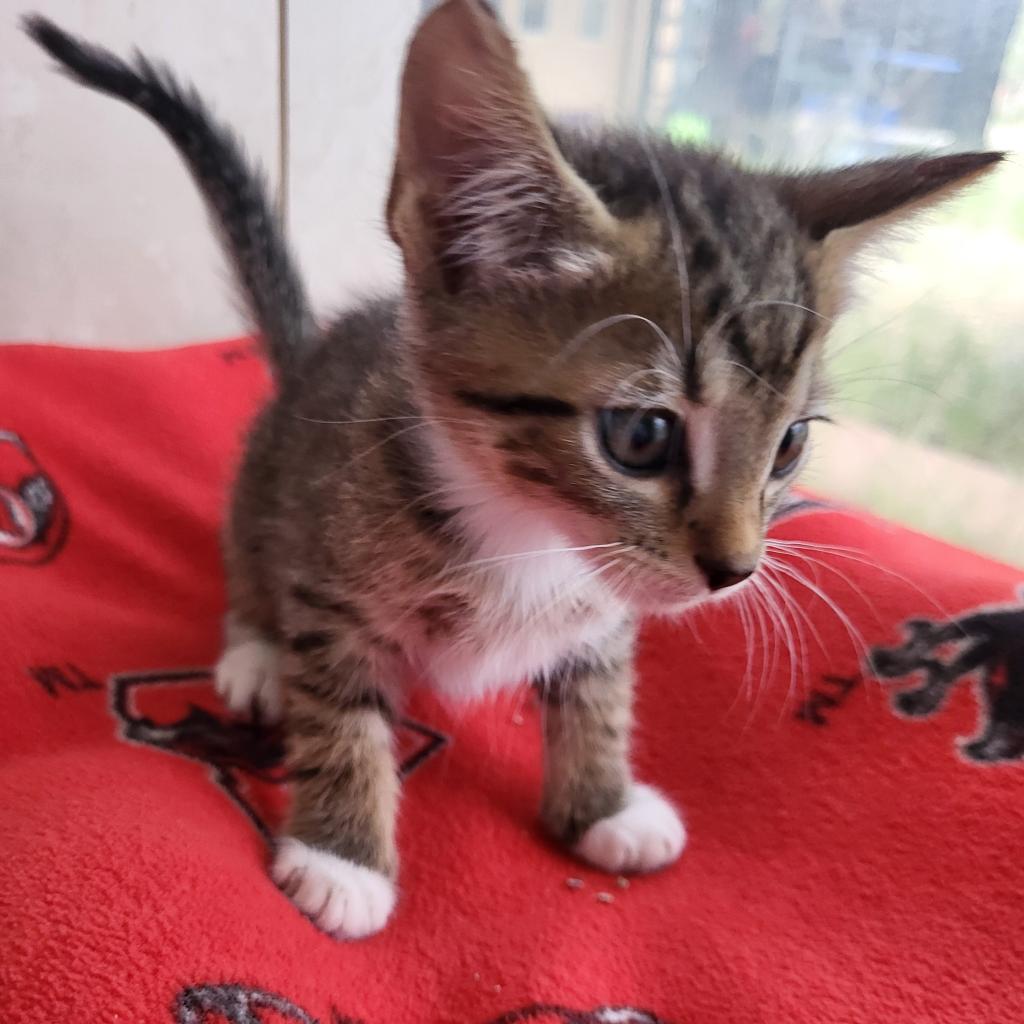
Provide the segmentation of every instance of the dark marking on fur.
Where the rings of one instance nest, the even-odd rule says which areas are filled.
[[[287,721],[289,734],[308,738],[320,736],[323,732],[323,721],[313,715],[301,712],[294,708],[294,702],[289,702]],[[295,679],[290,685],[296,689],[300,690],[312,698],[319,704],[324,699],[317,691]]]
[[[577,409],[570,403],[552,396],[517,394],[510,395],[490,394],[461,389],[455,392],[456,397],[465,405],[494,414],[511,416],[524,415],[562,417],[577,416]]]
[[[333,766],[330,770],[330,779],[332,784],[332,788],[336,788],[340,792],[344,792],[352,786],[355,777],[355,773],[352,766],[347,763],[341,763]]]
[[[719,316],[723,308],[729,297],[729,289],[727,285],[720,283],[714,287],[708,296],[705,311],[709,328],[714,320]]]
[[[562,706],[567,702],[573,700],[573,687],[580,681],[591,676],[607,674],[610,670],[609,666],[578,657],[569,657],[558,664],[547,675],[534,679],[532,684],[544,702],[557,706]]]
[[[508,474],[533,483],[548,486],[555,486],[558,482],[558,477],[550,471],[542,467],[531,465],[518,460],[509,459],[505,464],[505,469]]]
[[[701,404],[702,389],[697,358],[697,344],[694,340],[684,353],[685,377],[684,386],[687,399],[696,404]]]
[[[366,626],[366,621],[363,615],[353,603],[345,600],[331,598],[302,584],[292,586],[291,593],[296,600],[310,608],[320,611],[326,611],[348,619],[353,625],[361,627]],[[293,641],[292,649],[300,653],[304,650],[321,645],[313,641],[310,648],[296,648]]]
[[[756,371],[754,356],[747,333],[742,324],[737,322],[733,328],[728,334],[728,341],[740,362],[746,367]],[[747,375],[747,383],[756,382],[756,378]]]
[[[689,467],[682,475],[679,481],[679,488],[676,494],[676,506],[681,513],[685,514],[690,504],[693,500],[693,480],[690,478]],[[657,553],[661,558],[668,559],[670,553],[664,548],[659,548]]]
[[[417,449],[414,439],[403,433],[397,433],[387,439],[381,450],[383,462],[394,483],[403,504],[403,512],[411,517],[424,534],[446,540],[450,538],[454,527],[455,511],[438,506],[432,499],[438,485],[436,481],[427,480],[423,453]]]
[[[336,681],[329,679],[322,680],[317,677],[312,678],[308,675],[292,678],[288,684],[290,688],[305,695],[319,704],[326,702],[333,702],[337,686]],[[314,734],[323,728],[319,725],[314,725]]]
[[[393,656],[398,656],[401,652],[401,648],[398,643],[380,634],[371,632],[367,637],[369,643],[386,653]]]
[[[338,703],[339,709],[349,711],[368,710],[377,712],[390,724],[394,722],[395,716],[391,703],[381,691],[373,688],[366,688],[349,695],[345,695]]]
[[[723,175],[707,173],[706,168],[702,178],[708,212],[718,230],[723,230],[727,227],[732,199],[732,187],[729,178]]]
[[[495,446],[498,450],[514,454],[533,453],[536,449],[536,445],[524,439],[511,436],[507,436],[498,441]]]
[[[433,533],[447,532],[453,521],[455,514],[454,510],[444,509],[420,499],[406,506],[406,510],[415,520],[418,525],[424,532]]]
[[[333,638],[330,634],[322,631],[311,631],[298,634],[290,639],[290,649],[297,653],[304,653],[324,647],[330,644]]]
[[[808,317],[803,323],[799,332],[791,358],[794,362],[800,359],[807,348],[814,334],[815,320],[813,317]]]
[[[366,619],[356,606],[350,602],[344,600],[336,602],[335,610],[338,614],[346,618],[355,626],[362,627],[366,625]]]
[[[390,703],[382,692],[372,687],[347,685],[340,679],[333,679],[328,686],[319,685],[318,681],[307,676],[290,679],[290,687],[304,694],[319,705],[329,704],[332,714],[369,710],[377,711],[389,722],[393,721],[394,713]],[[322,734],[325,728],[330,726],[331,718],[325,718],[323,722],[307,716],[305,725],[312,727],[304,731],[304,735],[316,736]],[[301,714],[296,715],[289,711],[289,728],[294,729]]]
[[[301,584],[297,584],[291,588],[291,595],[298,601],[313,609],[344,614],[344,605],[333,600],[327,596]]]
[[[702,237],[697,240],[692,253],[693,269],[700,274],[705,274],[711,271],[718,265],[718,254],[711,242],[706,237]]]
[[[453,634],[469,614],[469,608],[464,598],[458,594],[442,594],[436,596],[418,609],[418,614],[425,624],[428,638]]]
[[[576,795],[576,801],[569,816],[557,829],[557,838],[570,846],[574,846],[594,823],[615,814],[625,806],[625,786],[598,786],[579,791]]]

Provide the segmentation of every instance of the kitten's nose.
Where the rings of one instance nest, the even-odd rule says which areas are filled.
[[[756,568],[756,562],[752,564],[741,564],[723,560],[717,560],[696,555],[695,562],[705,577],[708,585],[713,592],[737,585],[751,576]]]

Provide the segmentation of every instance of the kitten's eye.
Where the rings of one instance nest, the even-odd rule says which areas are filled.
[[[799,421],[790,425],[777,450],[771,473],[773,479],[782,478],[794,469],[805,447],[809,434],[809,427],[807,421]]]
[[[619,470],[635,475],[649,476],[661,473],[668,465],[677,434],[678,422],[674,414],[666,410],[604,409],[599,412],[599,429],[601,444],[607,456]]]

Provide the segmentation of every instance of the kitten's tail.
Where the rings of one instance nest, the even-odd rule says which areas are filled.
[[[176,80],[170,71],[137,53],[131,65],[108,51],[69,35],[43,16],[31,15],[22,21],[27,34],[56,59],[70,78],[99,92],[121,99],[149,116],[172,141],[200,189],[234,270],[249,314],[263,336],[270,361],[281,376],[298,364],[303,350],[317,336],[304,286],[283,235],[282,225],[269,200],[263,174],[249,162],[239,141],[229,129],[213,120],[195,89]]]

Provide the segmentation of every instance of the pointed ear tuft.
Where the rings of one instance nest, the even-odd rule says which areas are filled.
[[[483,0],[447,0],[425,18],[410,44],[402,80],[396,161],[387,211],[389,229],[405,258],[407,272],[419,278],[429,277],[451,292],[471,284],[485,288],[517,279],[586,274],[608,261],[599,244],[603,231],[610,230],[610,215],[563,159],[517,59],[514,46]]]
[[[812,250],[819,290],[819,306],[833,314],[842,309],[849,294],[850,268],[863,247],[911,220],[914,215],[937,205],[975,182],[1005,159],[1000,152],[976,152],[933,157],[898,157],[835,170],[803,175],[770,175],[767,182],[791,213],[802,230],[814,244]]]
[[[879,226],[901,220],[950,197],[998,165],[1006,155],[1000,152],[973,152],[934,157],[898,157],[835,170],[802,175],[772,175],[769,180],[776,192],[812,240],[820,241],[833,231],[879,222]]]

